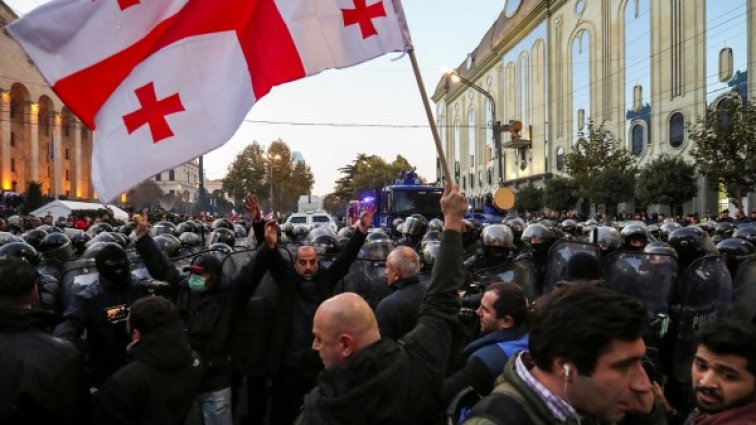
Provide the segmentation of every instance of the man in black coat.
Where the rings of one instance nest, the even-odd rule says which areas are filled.
[[[320,267],[315,249],[311,246],[299,247],[293,266],[285,261],[279,251],[273,249],[277,241],[277,234],[265,232],[266,244],[271,251],[269,269],[278,286],[278,293],[274,308],[267,310],[273,312],[269,334],[260,342],[268,346],[267,359],[268,369],[273,376],[272,400],[270,418],[272,425],[289,425],[295,420],[305,394],[316,385],[317,376],[322,369],[322,364],[311,348],[313,316],[320,303],[332,296],[337,283],[344,278],[363,245],[374,216],[374,209],[370,208],[361,214],[358,229],[328,269]]]
[[[421,306],[417,326],[399,343],[388,338],[381,338],[376,319],[368,304],[354,293],[344,293],[325,301],[318,309],[314,319],[312,348],[317,351],[325,366],[317,387],[306,396],[303,411],[297,423],[301,425],[326,424],[434,424],[442,422],[443,408],[440,402],[441,390],[459,308],[458,289],[462,286],[464,278],[462,235],[467,204],[457,185],[446,188],[441,200],[445,229],[442,239],[440,252],[432,272],[431,283]]]
[[[420,282],[418,275],[421,266],[418,255],[414,249],[405,246],[401,246],[394,249],[388,256],[386,260],[386,271],[388,284],[393,293],[380,301],[376,308],[375,313],[381,335],[383,337],[399,340],[416,326],[419,307],[429,285]]]
[[[172,302],[162,297],[150,297],[139,300],[132,305],[128,321],[132,342],[128,347],[130,362],[111,376],[97,393],[95,415],[95,423],[105,425],[149,424],[162,425],[179,425],[183,423],[201,384],[203,372],[199,357],[191,351],[187,335],[177,309]]]
[[[0,263],[0,384],[0,424],[30,424],[47,423],[59,425],[91,424],[91,407],[88,387],[84,377],[83,362],[77,349],[71,343],[48,334],[54,318],[52,313],[42,310],[33,310],[31,306],[35,297],[39,275],[29,263],[18,259],[2,259]]]
[[[236,276],[223,276],[221,261],[212,253],[203,253],[193,258],[191,264],[181,272],[167,259],[147,233],[147,222],[139,221],[134,233],[138,239],[135,246],[138,253],[142,257],[151,277],[170,283],[169,296],[175,302],[188,331],[191,347],[200,354],[205,371],[200,393],[196,401],[206,423],[231,423],[231,395],[232,371],[230,338],[237,315],[244,307],[265,273],[271,250],[265,244],[259,249],[256,261],[248,263]],[[276,234],[275,223],[269,223],[264,232]]]

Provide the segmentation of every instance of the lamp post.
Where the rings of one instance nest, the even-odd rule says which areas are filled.
[[[501,141],[501,123],[497,120],[495,102],[494,98],[490,93],[474,83],[460,75],[460,74],[453,70],[448,72],[448,74],[453,82],[459,81],[483,95],[491,103],[491,111],[493,135],[493,139],[495,146],[498,163],[499,177],[498,184],[499,188],[503,186],[504,176],[504,171],[502,150]]]
[[[271,209],[271,215],[273,215],[273,209],[274,211],[273,204],[273,160],[280,160],[282,156],[278,155],[272,155],[268,154],[267,157],[269,162],[270,178],[270,186],[269,201]]]

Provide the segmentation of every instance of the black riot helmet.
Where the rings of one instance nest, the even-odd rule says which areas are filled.
[[[8,232],[0,232],[0,246],[1,246],[8,243],[21,241],[23,240]]]
[[[659,227],[660,239],[663,241],[667,241],[671,233],[676,230],[682,227],[681,225],[675,222],[665,222]]]
[[[714,236],[716,233],[716,223],[712,221],[708,221],[698,224],[698,227],[700,227],[706,231],[710,236]]]
[[[375,229],[369,233],[363,246],[360,253],[360,258],[373,261],[385,261],[388,255],[394,248],[394,244],[390,237],[386,233],[379,229]]]
[[[716,248],[708,234],[704,230],[699,227],[693,226],[688,226],[673,231],[669,236],[668,242],[677,252],[681,264],[688,265],[697,259],[709,255],[717,254]]]
[[[310,231],[310,227],[305,224],[295,224],[292,228],[291,233],[293,238],[292,240],[300,243],[304,243],[308,236]]]
[[[135,226],[133,222],[129,222],[119,227],[117,231],[122,234],[128,236],[134,231]]]
[[[174,234],[175,235],[179,237],[184,233],[188,232],[195,233],[196,231],[196,227],[194,223],[194,222],[189,221],[185,221],[177,225]]]
[[[514,237],[511,229],[507,226],[503,224],[493,224],[484,228],[481,233],[481,237],[483,245],[483,249],[486,256],[499,258],[503,258],[508,256],[514,248]]]
[[[627,250],[642,251],[644,247],[645,247],[649,240],[649,233],[645,225],[640,223],[633,222],[624,226],[620,234],[623,240],[624,246]]]
[[[40,229],[31,229],[22,234],[21,237],[26,243],[37,249],[40,247],[43,240],[47,235],[48,233]]]
[[[428,226],[428,231],[444,232],[443,231],[443,227],[444,225],[442,220],[438,218],[434,218],[429,221]]]
[[[175,232],[176,226],[171,222],[166,221],[162,221],[157,223],[152,227],[151,231],[151,235],[154,237],[167,233],[173,234]]]
[[[524,220],[518,217],[508,217],[501,223],[508,226],[512,231],[515,242],[520,241],[523,233],[526,227]]]
[[[733,237],[746,240],[752,244],[756,245],[756,224],[750,224],[750,225],[737,228],[733,233]]]
[[[116,243],[106,243],[95,256],[96,267],[100,276],[112,282],[120,284],[124,284],[129,282],[131,277],[129,263],[126,252],[121,246]]]
[[[589,235],[589,242],[599,247],[600,250],[605,254],[613,251],[621,247],[622,243],[622,239],[619,231],[613,227],[605,226],[598,226]]]
[[[90,243],[88,242],[84,251],[81,256],[82,259],[95,259],[97,255],[104,247],[110,243],[115,243],[113,242],[105,242],[98,241]]]
[[[222,263],[228,255],[233,254],[233,248],[227,244],[220,242],[211,244],[208,248],[208,252],[217,258]]]
[[[658,255],[664,255],[671,256],[677,259],[677,253],[671,245],[666,242],[660,241],[655,241],[646,245],[642,252],[647,254]]]
[[[715,233],[720,236],[724,239],[731,237],[737,228],[737,224],[730,222],[717,222]]]
[[[49,233],[43,240],[39,248],[39,250],[45,259],[60,261],[60,262],[69,260],[73,258],[73,248],[70,239],[64,233]]]
[[[403,224],[403,234],[409,236],[418,237],[424,234],[427,228],[427,221],[424,216],[418,215],[412,215],[405,220]]]
[[[128,247],[131,241],[131,240],[124,235],[124,234],[117,232],[109,232],[109,234],[113,237],[114,241],[124,248],[124,249]]]
[[[248,235],[248,231],[240,224],[234,224],[233,227],[234,233],[236,237],[236,238],[243,239],[247,237]]]
[[[209,243],[212,244],[218,243],[222,243],[227,245],[231,247],[235,246],[235,236],[232,230],[224,227],[220,227],[212,231],[210,235]]]
[[[531,223],[524,231],[522,235],[522,240],[531,246],[534,258],[545,259],[547,256],[550,248],[556,240],[556,235],[552,229],[542,223]]]
[[[96,223],[91,226],[87,230],[88,233],[93,236],[100,234],[98,233],[106,232],[110,232],[113,230],[111,225],[106,223]]]
[[[88,246],[98,242],[113,243],[117,243],[116,239],[111,232],[102,232],[91,238],[93,239],[88,242]]]
[[[155,243],[160,251],[168,257],[172,257],[176,255],[181,246],[180,240],[172,234],[168,233],[164,233],[159,235],[154,238]]]
[[[41,225],[36,228],[43,231],[46,233],[63,233],[62,229],[56,226],[50,225]]]
[[[483,229],[483,225],[478,221],[474,219],[464,219],[465,228],[463,234],[463,244],[465,247],[469,246],[480,238],[481,233]]]
[[[71,234],[70,238],[73,248],[75,256],[80,256],[84,253],[87,248],[87,243],[91,240],[91,236],[87,233],[80,230]]]
[[[36,249],[30,245],[24,242],[14,242],[3,245],[0,249],[0,258],[19,258],[25,260],[31,264],[36,266],[39,261],[39,256]]]
[[[194,248],[200,246],[201,243],[199,237],[196,233],[192,232],[183,232],[178,238],[180,243],[182,247],[187,248]]]
[[[424,264],[430,268],[432,268],[433,265],[440,252],[440,242],[434,242],[430,242],[425,245],[422,250],[422,259]]]
[[[213,231],[218,230],[216,229],[224,228],[233,231],[234,227],[232,222],[227,218],[219,218],[215,220],[214,220],[211,227]]]
[[[734,237],[725,239],[718,243],[716,246],[720,254],[723,254],[735,256],[747,256],[756,252],[756,246],[744,239]]]
[[[563,221],[562,222],[560,226],[562,230],[565,234],[569,234],[575,236],[577,235],[577,223],[575,220],[571,219],[567,219]]]
[[[421,248],[430,243],[440,243],[442,238],[442,233],[439,231],[433,231],[429,230],[423,237],[421,241]]]
[[[312,231],[307,241],[307,244],[313,247],[318,255],[335,254],[339,252],[339,247],[336,235],[325,227],[318,227]]]

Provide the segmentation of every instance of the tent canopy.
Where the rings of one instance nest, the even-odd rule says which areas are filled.
[[[56,222],[59,217],[67,218],[74,210],[90,210],[94,212],[101,209],[109,208],[113,213],[114,218],[117,220],[129,220],[129,214],[123,210],[111,204],[106,206],[102,204],[83,202],[60,200],[55,200],[31,212],[31,216],[43,217],[50,213]]]

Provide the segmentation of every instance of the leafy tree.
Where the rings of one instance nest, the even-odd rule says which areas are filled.
[[[217,215],[229,215],[231,211],[234,207],[233,203],[227,200],[222,190],[217,189],[212,192],[213,193],[208,195],[208,204],[209,210],[212,214]],[[243,212],[237,208],[236,210],[237,214]]]
[[[532,185],[527,185],[517,189],[515,196],[515,208],[519,213],[523,213],[535,211],[542,209],[544,206],[544,190]]]
[[[269,171],[262,147],[256,141],[242,150],[236,157],[233,163],[229,165],[228,170],[223,182],[223,191],[229,194],[236,203],[240,203],[248,193],[256,193],[260,195],[268,193],[267,178]],[[261,196],[261,202],[266,198]]]
[[[605,168],[598,173],[593,179],[589,187],[593,201],[597,203],[602,203],[606,206],[607,214],[612,214],[616,213],[616,207],[618,203],[628,201],[633,199],[635,194],[635,175],[615,168]]]
[[[24,214],[27,214],[43,206],[46,202],[42,194],[41,183],[33,180],[32,180],[27,183],[27,189],[25,199],[23,205],[21,209]]]
[[[304,161],[294,163],[292,159],[292,154],[287,144],[279,139],[271,143],[267,151],[266,159],[270,171],[267,176],[267,190],[259,193],[267,193],[270,198],[271,177],[273,190],[273,210],[282,212],[297,211],[299,196],[309,194],[314,183],[314,177],[310,168]],[[260,196],[261,201],[267,198]]]
[[[142,182],[127,192],[127,199],[134,210],[140,210],[143,208],[153,209],[159,207],[160,200],[163,195],[163,190],[153,181],[149,179]]]
[[[334,194],[342,200],[353,199],[359,198],[362,193],[370,191],[375,191],[385,186],[393,183],[402,173],[412,171],[414,168],[405,158],[399,155],[391,163],[387,163],[384,159],[376,155],[371,155],[359,154],[356,159],[338,170],[344,175],[336,183]]]
[[[640,170],[636,185],[637,198],[644,204],[658,204],[669,205],[671,211],[675,211],[674,206],[682,204],[693,198],[697,193],[695,166],[679,158],[674,158],[667,155],[663,155],[650,162]]]
[[[695,160],[700,174],[706,177],[711,188],[716,191],[724,190],[730,199],[738,208],[742,208],[742,197],[756,187],[756,114],[753,110],[753,104],[745,99],[740,102],[733,99],[725,99],[718,104],[716,110],[710,108],[704,117],[698,117],[695,124],[689,131],[689,137],[694,143],[691,155]]]
[[[569,179],[562,177],[555,177],[546,181],[544,187],[544,204],[547,208],[559,211],[563,211],[573,209],[578,199],[574,194],[574,190],[571,182]]]
[[[330,214],[335,217],[339,217],[345,215],[347,203],[347,200],[343,199],[339,197],[334,193],[330,193],[324,197],[323,202],[323,209]]]
[[[609,169],[615,170],[617,174],[625,174],[633,176],[637,173],[636,160],[632,154],[621,146],[621,140],[617,139],[611,132],[602,125],[596,126],[594,122],[589,121],[586,130],[578,134],[579,138],[571,152],[565,155],[565,165],[567,174],[571,177],[576,195],[588,202],[594,200],[595,196],[592,190],[593,180],[603,171]]]

